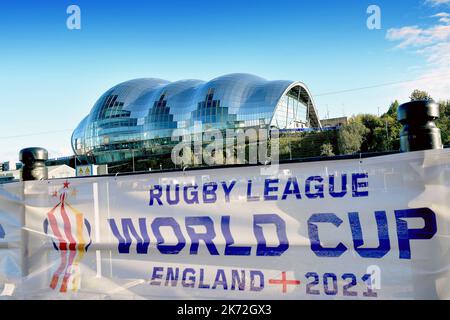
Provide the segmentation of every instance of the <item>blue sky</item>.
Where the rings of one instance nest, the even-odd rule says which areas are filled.
[[[321,117],[384,112],[393,100],[405,101],[410,91],[416,87],[428,90],[437,99],[450,99],[449,37],[450,33],[450,0],[331,0],[319,1],[196,0],[179,0],[173,1],[151,0],[106,1],[92,0],[53,1],[49,0],[0,1],[0,83],[2,124],[0,128],[0,161],[16,160],[20,148],[31,146],[47,147],[52,157],[71,154],[70,143],[71,132],[103,92],[117,83],[138,77],[156,77],[174,81],[189,78],[208,80],[224,74],[238,72],[252,73],[270,80],[285,79],[304,81],[313,93]],[[81,10],[81,30],[68,30],[66,26],[67,6],[77,4]],[[381,8],[381,30],[369,30],[366,25],[367,9],[373,3]],[[415,79],[418,81],[334,94],[325,94],[343,90]]]

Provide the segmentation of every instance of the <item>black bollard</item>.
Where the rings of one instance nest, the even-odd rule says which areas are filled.
[[[422,150],[437,149],[443,149],[440,129],[436,127],[435,120],[439,118],[439,105],[433,101],[423,100],[418,101],[414,101],[400,105],[397,112],[397,119],[403,126],[403,127],[400,133],[400,148],[401,152],[406,152]]]
[[[22,181],[43,180],[48,180],[48,171],[46,167],[45,163],[48,159],[48,153],[46,149],[40,148],[27,148],[20,151],[20,160],[23,164],[22,173]]]

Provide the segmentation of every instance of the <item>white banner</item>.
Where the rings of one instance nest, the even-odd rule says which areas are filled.
[[[243,167],[108,177],[95,177],[8,184],[0,188],[0,299],[300,299],[450,299],[450,150],[433,150],[362,159],[305,163],[282,164],[275,176],[261,176],[261,167]]]

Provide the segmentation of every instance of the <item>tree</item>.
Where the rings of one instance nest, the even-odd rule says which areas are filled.
[[[330,157],[335,155],[333,151],[333,147],[331,143],[324,143],[321,147],[321,156],[326,156]]]
[[[390,106],[386,114],[385,115],[389,116],[396,120],[397,118],[397,112],[399,105],[399,104],[398,100],[395,100]]]
[[[440,101],[439,104],[440,117],[437,119],[436,123],[437,127],[441,130],[441,134],[442,142],[445,146],[450,144],[450,100],[446,101]]]
[[[400,146],[400,142],[399,137],[402,126],[397,120],[397,112],[399,105],[398,101],[396,99],[390,106],[387,112],[381,116],[381,120],[383,124],[383,128],[378,128],[375,134],[377,137],[377,141],[381,141],[381,149],[378,151],[388,151],[399,150]]]
[[[429,94],[425,91],[422,91],[417,89],[413,91],[410,97],[411,102],[412,101],[423,100],[433,100]]]
[[[380,118],[375,115],[369,114],[356,115],[355,120],[363,124],[367,129],[365,136],[360,149],[361,152],[371,152],[382,151],[382,141],[377,140],[375,134],[375,130],[378,128],[384,128],[384,123]]]
[[[365,140],[365,136],[369,130],[357,119],[350,119],[350,121],[348,124],[341,127],[338,133],[338,146],[340,154],[353,154],[361,151],[361,145]]]

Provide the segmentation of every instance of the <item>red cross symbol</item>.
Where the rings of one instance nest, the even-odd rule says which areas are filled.
[[[64,184],[64,188],[67,189],[69,188],[70,183],[67,181],[65,181]]]
[[[290,285],[300,285],[301,282],[298,280],[287,280],[286,273],[287,272],[282,272],[282,278],[281,280],[273,279],[269,279],[269,284],[279,284],[283,286],[282,291],[284,293],[288,292],[287,291],[287,286]]]

